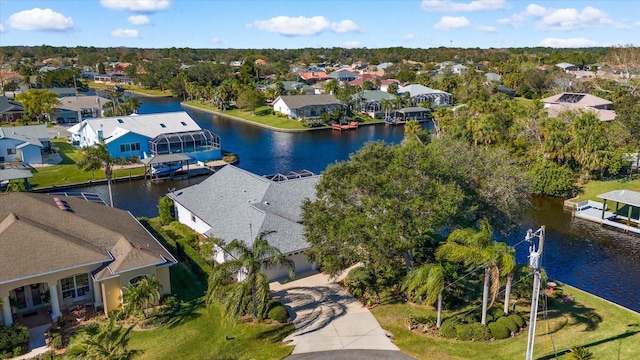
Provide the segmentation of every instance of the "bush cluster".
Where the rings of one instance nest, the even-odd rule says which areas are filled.
[[[477,323],[461,324],[456,327],[456,336],[459,340],[468,341],[485,341],[490,339],[491,335],[489,329],[485,325],[475,322]]]
[[[499,317],[495,322],[500,324],[507,328],[510,332],[515,334],[515,333],[519,332],[520,329],[518,325],[511,319],[507,317]]]
[[[15,323],[11,326],[4,326],[0,327],[0,358],[8,358],[18,356],[27,352],[29,340],[29,332],[27,326]]]
[[[278,300],[273,300],[269,303],[268,307],[267,318],[271,319],[280,323],[286,323],[288,319],[288,313],[286,309]]]
[[[439,335],[444,338],[453,339],[457,337],[457,332],[456,328],[459,324],[457,319],[447,319],[442,323],[439,331]]]
[[[504,339],[508,338],[511,334],[511,332],[502,324],[498,322],[492,322],[488,324],[488,328],[491,334],[492,338],[499,340],[500,339]]]

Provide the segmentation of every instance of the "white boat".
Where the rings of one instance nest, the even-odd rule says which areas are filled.
[[[158,164],[154,166],[151,167],[151,174],[154,176],[159,176],[168,175],[173,173],[182,168],[182,165],[179,163],[165,163],[161,164]]]

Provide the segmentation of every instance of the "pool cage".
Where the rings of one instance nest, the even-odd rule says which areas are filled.
[[[208,130],[202,130],[161,134],[149,141],[149,150],[152,155],[160,155],[176,153],[188,153],[211,150],[220,148],[220,141],[219,137]]]
[[[297,171],[289,171],[285,173],[279,173],[267,175],[262,176],[272,181],[277,182],[285,181],[302,178],[316,176],[313,172],[304,169]]]

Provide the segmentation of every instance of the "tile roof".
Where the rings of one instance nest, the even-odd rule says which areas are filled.
[[[64,208],[56,204],[55,196],[31,193],[10,193],[0,195],[0,284],[22,278],[27,278],[75,267],[94,265],[101,270],[93,274],[96,280],[106,279],[119,273],[147,266],[172,264],[178,261],[127,211],[108,207],[78,198],[57,196]]]
[[[318,175],[283,181],[273,181],[230,165],[229,164],[199,184],[169,194],[169,196],[211,227],[206,236],[219,238],[228,243],[235,239],[244,240],[249,246],[261,231],[276,231],[267,238],[271,245],[276,246],[285,254],[306,249],[308,245],[304,237],[301,214],[301,206],[304,198],[315,199],[315,187],[320,178]]]

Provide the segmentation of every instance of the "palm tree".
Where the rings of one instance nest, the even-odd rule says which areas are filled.
[[[133,113],[137,113],[137,112],[141,105],[141,101],[136,97],[130,96],[129,97],[125,97],[123,104],[122,102],[123,113],[125,113],[121,115],[128,115]]]
[[[336,95],[338,91],[340,88],[340,84],[338,80],[334,78],[327,81],[324,86],[325,93],[330,94]]]
[[[424,297],[423,302],[429,305],[433,305],[437,300],[437,318],[436,327],[440,329],[442,310],[442,293],[445,287],[445,273],[442,265],[432,264],[424,264],[408,273],[401,286],[401,289],[412,295],[414,300]]]
[[[219,299],[225,308],[226,315],[233,319],[251,313],[253,320],[263,320],[266,314],[268,301],[271,297],[268,282],[266,275],[260,272],[261,267],[270,268],[276,266],[282,266],[288,268],[290,277],[294,277],[295,269],[293,261],[287,258],[275,247],[269,245],[265,237],[274,232],[261,232],[250,247],[243,241],[235,239],[224,248],[224,252],[234,258],[215,267],[209,279],[208,289],[206,297],[208,305]]]
[[[421,127],[420,123],[416,120],[410,120],[405,123],[404,128],[404,137],[403,141],[405,142],[416,141],[416,140],[421,143],[423,143],[422,142],[418,136],[419,131],[420,133]]]
[[[385,111],[385,118],[386,120],[389,116],[389,110],[393,109],[393,107],[394,105],[392,100],[388,99],[381,99],[379,103],[381,110]]]
[[[502,269],[504,273],[511,273],[515,267],[515,260],[513,254],[513,249],[509,248],[505,243],[494,242],[492,238],[492,230],[491,226],[487,220],[483,219],[480,223],[480,229],[476,230],[468,228],[464,229],[457,229],[450,234],[447,241],[436,250],[436,257],[463,264],[471,269],[478,267],[484,268],[485,272],[483,287],[482,314],[481,323],[486,325],[486,320],[487,310],[494,302],[499,292],[500,284],[500,270]],[[492,299],[490,305],[488,301],[489,294],[490,290]]]
[[[162,287],[160,281],[154,276],[145,276],[135,283],[130,284],[126,286],[123,296],[123,300],[125,312],[129,314],[141,312],[146,319],[148,316],[146,311],[150,304],[160,300],[160,292]]]
[[[594,358],[592,353],[589,350],[584,347],[573,347],[575,348],[571,348],[567,354],[567,358],[571,360],[590,360]]]
[[[92,172],[99,169],[104,169],[108,187],[110,206],[113,207],[112,182],[112,168],[116,160],[112,157],[102,139],[101,140],[102,142],[89,147],[84,147],[82,150],[82,158],[76,163],[77,167],[82,169],[85,171],[90,171]]]
[[[111,317],[98,326],[95,325],[86,327],[84,336],[77,342],[69,347],[64,356],[72,359],[95,360],[129,360],[142,353],[141,350],[128,349],[128,345],[130,340],[130,333],[134,327],[125,328],[121,325],[116,325],[116,319]]]

